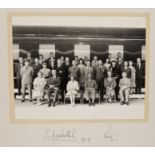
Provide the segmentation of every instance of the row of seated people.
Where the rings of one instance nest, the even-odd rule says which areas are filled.
[[[35,79],[33,83],[34,87],[34,92],[33,90],[34,96],[33,94],[34,98],[37,98],[37,103],[38,105],[42,104],[41,101],[43,100],[44,94],[47,94],[48,102],[48,104],[49,108],[51,105],[55,106],[57,101],[58,101],[58,95],[60,87],[61,80],[60,77],[57,76],[56,71],[57,70],[52,70],[52,75],[48,80],[47,82],[45,78],[43,78],[42,73],[40,70],[38,73],[38,77],[36,78]],[[96,86],[96,81],[92,79],[92,74],[90,73],[88,73],[88,79],[85,81],[84,86],[84,93],[89,106],[93,105],[94,107],[95,105],[95,100],[97,85]],[[119,93],[121,100],[121,105],[125,104],[129,105],[129,100],[130,84],[130,80],[127,76],[126,72],[122,72],[122,77],[119,82]],[[71,105],[72,106],[76,105],[75,104],[75,99],[78,94],[80,90],[78,81],[74,79],[76,79],[76,75],[74,74],[70,74],[69,77],[70,79],[67,84],[67,91],[66,95],[68,95],[70,99]],[[107,74],[108,75],[104,80],[104,85],[106,89],[106,97],[108,102],[112,104],[112,100],[116,97],[115,89],[116,85],[116,81],[115,78],[112,77],[112,75],[111,71],[108,71]],[[51,95],[53,95],[52,98],[51,100]]]
[[[144,67],[142,63],[140,58],[137,58],[137,61],[135,66],[134,67],[132,61],[126,62],[128,61],[123,61],[121,57],[119,57],[116,59],[112,59],[108,58],[104,64],[103,64],[102,60],[97,60],[99,59],[95,56],[92,61],[91,61],[87,59],[79,59],[76,56],[74,60],[72,60],[72,65],[70,64],[70,60],[67,56],[66,58],[62,57],[61,58],[56,60],[52,55],[48,60],[44,61],[42,59],[42,55],[38,58],[33,59],[30,53],[29,52],[26,59],[25,59],[21,57],[19,59],[19,63],[15,66],[15,70],[19,92],[17,93],[21,94],[21,85],[22,87],[22,101],[26,100],[25,99],[25,91],[28,86],[29,90],[30,102],[32,99],[32,84],[36,78],[39,71],[40,73],[41,71],[43,78],[47,80],[45,81],[47,82],[51,76],[52,70],[56,70],[56,73],[59,78],[60,76],[60,89],[62,94],[62,100],[64,100],[64,90],[66,90],[66,87],[69,80],[68,75],[73,74],[75,75],[79,85],[79,90],[82,91],[84,90],[84,84],[88,79],[89,72],[91,75],[91,79],[95,80],[96,86],[98,91],[100,91],[101,100],[103,99],[104,91],[105,87],[104,82],[107,76],[108,71],[111,71],[112,77],[115,79],[116,83],[115,89],[116,95],[116,99],[119,100],[118,95],[119,97],[119,84],[120,80],[122,77],[122,73],[125,72],[128,79],[130,79],[130,92],[136,88],[136,93],[141,93],[143,74],[144,76]]]

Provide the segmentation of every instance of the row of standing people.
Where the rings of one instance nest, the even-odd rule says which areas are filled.
[[[61,78],[60,87],[62,95],[62,100],[64,97],[64,90],[66,90],[66,86],[69,79],[68,80],[68,75],[73,73],[76,77],[76,79],[79,83],[79,87],[81,91],[84,89],[84,85],[85,81],[87,81],[89,73],[91,74],[92,79],[94,79],[96,83],[97,90],[100,90],[101,95],[101,99],[103,99],[104,90],[105,90],[104,80],[107,75],[107,71],[111,71],[112,77],[114,77],[116,82],[116,89],[115,87],[116,94],[116,98],[118,101],[119,87],[119,82],[122,76],[121,73],[125,72],[127,76],[130,80],[130,84],[131,90],[135,88],[136,88],[136,93],[141,93],[142,82],[142,78],[144,74],[144,67],[142,63],[141,62],[140,58],[137,58],[137,61],[135,67],[133,66],[132,61],[127,62],[127,61],[122,62],[122,58],[114,59],[106,59],[106,62],[103,64],[102,60],[98,60],[96,56],[94,57],[92,61],[91,61],[87,59],[84,60],[77,57],[76,56],[74,60],[72,60],[72,64],[70,64],[70,60],[67,56],[66,58],[62,57],[61,58],[57,60],[52,56],[48,59],[45,61],[43,61],[43,56],[41,55],[38,60],[38,58],[33,59],[30,53],[29,52],[26,59],[21,58],[20,56],[19,61],[15,68],[19,93],[20,95],[21,85],[22,87],[22,101],[26,100],[25,99],[25,91],[27,86],[29,90],[30,100],[31,102],[32,98],[32,84],[34,80],[37,76],[37,73],[40,71],[45,79],[49,79],[50,76],[51,78],[51,70],[56,70],[57,74],[57,76]]]

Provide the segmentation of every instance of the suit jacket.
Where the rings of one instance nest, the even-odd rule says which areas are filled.
[[[17,63],[16,65],[15,63],[15,74],[17,79],[21,79],[21,74],[20,71],[22,66],[23,68],[24,64]]]
[[[33,73],[34,71],[33,76],[33,78],[36,78],[38,73],[40,70],[41,68],[42,70],[42,65],[40,64],[35,65],[37,64],[35,64],[31,67],[33,67]]]
[[[98,81],[103,80],[105,76],[105,71],[106,69],[102,64],[101,69],[99,66],[95,67],[95,77],[96,81]]]
[[[55,77],[57,78],[50,77],[47,83],[48,88],[50,84],[51,85],[54,85],[54,87],[59,87],[61,82],[61,81],[60,77]]]
[[[92,89],[92,88],[96,89],[97,85],[96,87],[96,81],[91,79],[90,81],[88,80],[85,81],[84,85],[85,89]]]
[[[112,73],[112,77],[120,78],[119,77],[119,72],[117,66],[113,67],[111,65],[110,70]]]
[[[80,75],[80,69],[77,67],[72,67],[74,66],[70,67],[69,66],[68,73],[71,74],[75,74],[76,76],[77,81],[79,81]]]
[[[140,69],[136,63],[136,67],[135,65],[136,72],[136,78],[143,78],[144,74],[144,65],[141,63]]]
[[[23,60],[28,61],[29,61],[31,67],[32,65],[33,67],[34,61],[34,59],[32,58],[30,59],[26,58]]]
[[[61,85],[64,89],[65,88],[68,81],[68,73],[67,69],[65,65],[60,65],[62,66],[57,67],[59,66],[56,67],[57,74],[61,79]]]
[[[83,70],[84,74],[83,72],[84,76],[84,77],[85,82],[88,78],[88,74],[91,73],[92,75],[92,79],[94,79],[95,73],[95,72],[94,68],[90,66],[89,69],[86,65]]]
[[[124,67],[122,70],[122,72],[126,72],[127,76],[127,78],[131,78],[131,69],[129,68],[125,69]]]
[[[23,66],[20,71],[22,79],[22,84],[31,84],[32,82],[33,72],[33,68],[31,66],[25,67],[27,66]]]

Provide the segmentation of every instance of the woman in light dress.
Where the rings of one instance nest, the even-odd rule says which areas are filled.
[[[108,59],[106,59],[106,61],[104,65],[107,71],[109,71],[111,64],[110,65],[110,60]]]
[[[47,79],[45,80],[47,81],[51,75],[51,71],[48,67],[47,69],[47,65],[45,61],[43,64],[43,68],[39,71],[42,73],[43,78]]]
[[[129,67],[131,70],[131,74],[130,85],[130,87],[131,85],[130,90],[131,95],[135,90],[136,85],[135,80],[135,75],[136,71],[134,66],[133,68],[133,62],[131,61],[129,61]]]
[[[75,104],[75,97],[78,93],[79,87],[78,82],[73,78],[75,78],[75,74],[71,74],[69,75],[70,79],[70,80],[67,85],[67,95],[71,96],[70,97],[71,106],[74,106]]]
[[[112,103],[112,101],[116,95],[115,92],[116,83],[115,78],[112,77],[112,74],[110,70],[109,72],[108,70],[107,75],[109,77],[105,78],[104,83],[104,85],[106,89],[106,97],[108,102],[111,103]]]
[[[43,77],[41,72],[39,71],[37,75],[39,75],[34,79],[33,86],[34,84],[34,88],[33,97],[36,98],[37,98],[37,104],[40,105],[41,103],[40,99],[41,100],[43,98],[45,85],[46,85],[46,81]]]
[[[85,69],[84,61],[81,57],[79,60],[79,63],[78,68],[80,69],[80,73],[79,84],[80,89],[82,89],[83,91],[84,85],[84,67]]]

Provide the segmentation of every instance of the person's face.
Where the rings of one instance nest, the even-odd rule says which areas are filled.
[[[35,63],[39,63],[39,59],[37,58],[35,58]]]
[[[75,60],[78,61],[78,57],[76,55]]]
[[[111,54],[110,55],[109,53],[108,58],[111,59]]]
[[[41,78],[42,76],[42,75],[39,71],[38,73],[38,77]]]
[[[90,66],[90,61],[87,61],[87,66]]]
[[[83,64],[83,61],[82,60],[78,61],[81,63],[79,64]]]
[[[54,55],[51,51],[50,56],[50,57],[54,57]]]
[[[106,63],[109,63],[109,59],[106,59]]]
[[[140,63],[141,61],[141,59],[139,58],[137,58],[137,63]]]
[[[61,60],[65,61],[64,60],[64,57],[62,56],[61,55]]]
[[[29,66],[29,62],[26,61],[25,64],[26,68],[27,67]]]
[[[75,66],[76,66],[76,61],[72,61],[72,65]]]
[[[52,70],[52,75],[55,76],[56,74],[56,70]]]
[[[114,67],[116,66],[116,62],[114,60],[112,63],[113,68]]]
[[[111,77],[111,72],[107,72],[108,77]]]
[[[118,58],[121,57],[121,53],[118,53],[117,56]]]
[[[129,61],[129,65],[132,66],[132,61]]]
[[[27,53],[27,57],[31,57],[31,53]]]
[[[98,62],[99,65],[102,65],[102,61],[100,59]]]
[[[94,56],[94,60],[97,60],[97,56]]]
[[[128,64],[127,62],[124,62],[124,63],[125,68]]]
[[[20,57],[19,60],[20,63],[23,63],[23,58]]]
[[[42,61],[43,58],[42,54],[41,56],[40,54],[39,59],[41,59]]]
[[[86,57],[85,55],[84,60],[88,60],[87,55]]]
[[[57,63],[60,67],[62,63],[62,62],[59,58],[58,60]]]
[[[123,79],[124,78],[126,78],[126,73],[124,71],[122,74]]]
[[[48,67],[47,66],[44,62],[43,67],[44,68]]]

